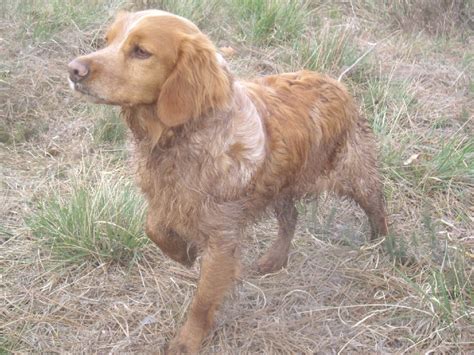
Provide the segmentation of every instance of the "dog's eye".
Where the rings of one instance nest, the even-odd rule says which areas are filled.
[[[146,59],[150,57],[151,55],[152,54],[148,52],[138,46],[135,46],[132,53],[133,56],[140,59]]]

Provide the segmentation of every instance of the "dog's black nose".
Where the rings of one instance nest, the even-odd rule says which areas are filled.
[[[89,73],[89,68],[87,64],[78,60],[79,59],[75,59],[68,64],[69,77],[71,81],[75,83],[79,82],[87,77]]]

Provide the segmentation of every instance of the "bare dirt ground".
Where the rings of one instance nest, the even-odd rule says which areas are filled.
[[[355,1],[345,2],[310,1],[298,3],[298,12],[285,12],[283,17],[261,9],[259,0],[199,1],[136,1],[131,3],[108,1],[7,1],[0,16],[0,291],[0,353],[52,352],[56,353],[148,353],[160,351],[182,323],[199,275],[199,264],[188,270],[165,258],[155,246],[145,242],[141,231],[134,234],[142,243],[126,245],[132,256],[117,258],[114,249],[87,250],[81,257],[71,259],[69,251],[82,255],[81,236],[69,231],[78,242],[64,246],[38,226],[44,205],[59,194],[62,207],[76,203],[70,199],[82,184],[92,191],[100,191],[103,176],[114,181],[133,180],[127,163],[128,149],[116,109],[98,107],[76,99],[66,85],[66,65],[71,58],[99,47],[105,26],[118,8],[161,7],[191,18],[220,46],[231,46],[236,52],[226,60],[238,76],[249,77],[308,67],[340,76],[357,97],[378,136],[392,236],[369,245],[367,220],[357,205],[328,196],[298,206],[301,216],[287,268],[273,275],[257,276],[251,266],[276,234],[276,222],[268,219],[249,229],[244,245],[242,277],[219,313],[215,330],[204,345],[202,353],[474,353],[473,263],[474,259],[474,159],[473,8],[464,1],[418,1],[386,3]],[[84,224],[104,224],[104,220],[94,220],[94,209]],[[293,20],[282,32],[277,31],[283,19]],[[63,208],[53,204],[53,214],[63,217]],[[306,44],[314,40],[314,54],[309,56]],[[140,215],[130,215],[130,222],[140,222]],[[276,1],[282,9],[289,2]]]

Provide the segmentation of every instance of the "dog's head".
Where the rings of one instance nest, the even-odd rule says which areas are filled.
[[[106,34],[106,47],[91,54],[79,57],[69,63],[69,80],[71,87],[96,103],[103,103],[123,106],[156,105],[156,114],[166,126],[177,126],[212,110],[222,108],[227,104],[230,94],[230,79],[219,61],[219,55],[210,41],[190,20],[159,10],[148,10],[134,13],[120,12]]]

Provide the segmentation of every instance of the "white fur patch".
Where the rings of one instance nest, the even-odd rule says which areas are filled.
[[[224,58],[221,54],[216,52],[216,58],[219,64],[219,65],[223,66],[227,66],[225,65],[227,64]]]
[[[73,83],[69,77],[67,78],[69,86],[71,89],[71,90],[75,91],[75,86],[74,81]]]
[[[265,159],[265,134],[262,120],[254,104],[248,96],[244,87],[237,81],[234,85],[234,90],[239,108],[235,123],[234,143],[241,143],[245,148],[246,155],[245,158],[257,166]]]

